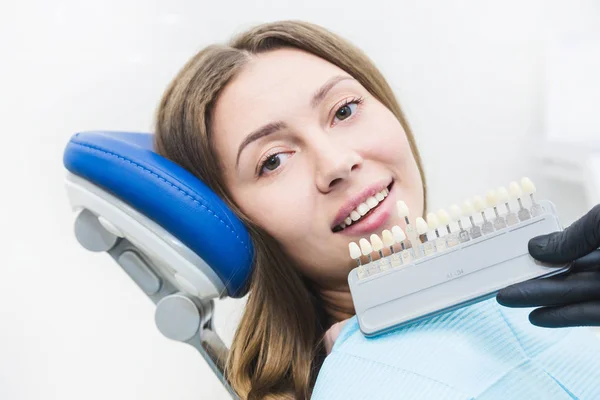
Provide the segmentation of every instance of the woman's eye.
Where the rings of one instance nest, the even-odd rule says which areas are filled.
[[[358,106],[358,102],[351,102],[346,104],[339,108],[335,114],[335,119],[336,117],[339,121],[344,120],[352,115],[355,111]]]
[[[273,171],[277,169],[286,158],[290,156],[289,154],[285,153],[276,153],[265,158],[261,165],[261,170],[259,171],[259,175],[263,175],[264,173],[268,173]]]

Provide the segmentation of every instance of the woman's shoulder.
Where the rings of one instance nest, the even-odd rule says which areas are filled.
[[[356,317],[352,317],[350,318],[336,323],[329,328],[326,332],[324,336],[324,345],[328,356],[330,354],[335,345],[342,341],[347,335],[355,330],[353,326],[357,325]]]

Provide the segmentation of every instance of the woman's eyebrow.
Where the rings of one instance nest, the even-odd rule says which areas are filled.
[[[248,135],[239,146],[237,155],[236,160],[236,168],[238,167],[239,161],[240,156],[242,151],[246,146],[255,141],[261,138],[272,134],[276,132],[286,128],[288,126],[282,121],[275,121],[267,124],[257,129]]]
[[[320,88],[315,92],[311,100],[311,106],[314,108],[318,106],[321,101],[325,98],[327,94],[335,85],[344,80],[355,80],[351,76],[343,75],[338,75],[340,76],[335,76],[331,78]]]
[[[261,138],[272,134],[286,128],[288,126],[282,121],[278,121],[274,122],[271,122],[257,129],[245,137],[238,149],[236,160],[236,169],[238,166],[240,157],[244,148],[251,143]],[[351,76],[345,75],[339,75],[331,78],[324,83],[313,95],[310,103],[312,108],[316,108],[323,100],[331,89],[340,82],[344,80],[355,80]]]

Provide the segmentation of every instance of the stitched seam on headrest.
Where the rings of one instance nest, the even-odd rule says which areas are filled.
[[[212,215],[216,218],[224,225],[228,228],[230,232],[234,234],[239,241],[245,248],[247,250],[249,250],[248,247],[231,226],[224,221],[212,210],[184,190],[172,183],[168,181],[152,171],[145,167],[135,162],[117,154],[91,145],[71,140],[71,143],[94,150],[98,151],[105,154],[115,157],[131,164],[154,176],[182,193],[200,206],[200,207],[205,209]]]

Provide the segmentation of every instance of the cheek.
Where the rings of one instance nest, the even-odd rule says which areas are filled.
[[[413,215],[422,215],[424,194],[423,189],[423,183],[416,159],[412,152],[408,138],[405,131],[400,123],[390,111],[384,107],[375,114],[370,127],[364,128],[371,132],[376,132],[371,135],[364,135],[371,138],[363,144],[363,150],[368,158],[374,160],[386,166],[396,175],[398,187],[402,200],[406,201],[412,211]]]
[[[290,168],[288,176],[280,176],[274,177],[273,181],[263,185],[249,185],[238,189],[234,197],[235,201],[246,215],[259,226],[264,229],[284,246],[289,243],[298,243],[300,238],[305,238],[313,226],[312,221],[315,214],[314,189],[310,187],[311,180],[307,176],[303,176],[304,173],[301,168]]]
[[[416,165],[406,134],[401,124],[396,118],[387,108],[380,106],[376,110],[372,110],[368,119],[364,121],[360,130],[363,138],[362,149],[371,158],[392,166],[403,169],[409,169]],[[364,132],[370,133],[365,136]]]

